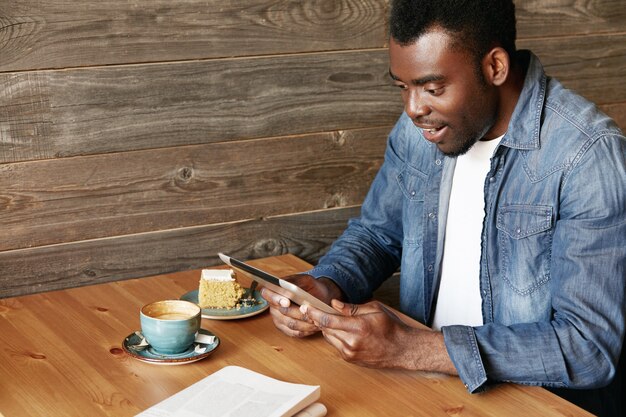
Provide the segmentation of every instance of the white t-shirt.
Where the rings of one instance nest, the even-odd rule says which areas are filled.
[[[444,326],[457,324],[475,326],[483,324],[482,313],[482,302],[479,283],[482,228],[485,214],[484,197],[485,180],[490,168],[490,160],[501,138],[487,141],[479,141],[465,154],[457,157],[450,196],[445,234],[444,247],[439,288],[432,329],[439,330]]]

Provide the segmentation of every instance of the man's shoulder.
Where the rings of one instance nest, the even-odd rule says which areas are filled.
[[[623,134],[615,122],[598,108],[594,103],[562,85],[560,81],[547,75],[538,57],[528,51],[520,51],[520,56],[527,57],[525,82],[514,114],[509,127],[513,135],[507,138],[505,144],[515,148],[529,150],[544,150],[552,145],[557,150],[564,147],[575,148],[587,146],[604,136],[623,138]]]
[[[525,161],[525,168],[530,178],[537,181],[556,172],[569,172],[580,162],[585,154],[592,158],[606,159],[608,153],[615,154],[621,153],[623,158],[626,141],[623,134],[615,122],[608,116],[598,109],[595,104],[573,91],[566,88],[555,79],[548,77],[546,87],[544,100],[536,139],[538,145],[531,149],[522,150]],[[601,142],[608,146],[598,147]],[[597,152],[588,152],[597,148]]]
[[[623,136],[622,132],[613,119],[600,110],[594,103],[572,90],[565,88],[558,80],[548,77],[544,112],[541,131],[544,135],[554,133],[561,134],[569,131],[572,133],[568,137],[572,140],[579,142],[594,141],[601,136]]]

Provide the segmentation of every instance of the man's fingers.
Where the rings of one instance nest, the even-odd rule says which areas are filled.
[[[308,322],[308,316],[300,311],[297,306],[283,307],[282,306],[278,307],[271,306],[270,312],[276,320],[282,316],[299,321]]]
[[[344,303],[338,300],[332,300],[331,304],[333,308],[340,312],[344,315],[349,316],[354,316],[380,312],[381,310],[385,310],[384,305],[380,303],[375,301],[364,304],[354,304]]]
[[[339,315],[329,314],[308,305],[302,305],[299,310],[302,315],[322,329],[327,328],[338,329],[343,330],[346,326],[344,325],[346,321],[344,315]],[[342,307],[335,308],[340,312],[351,308],[349,304],[345,304],[335,300],[333,300],[333,304],[339,303]]]
[[[302,314],[307,316],[322,327],[342,328],[340,324],[348,322],[340,317],[344,316],[353,317],[360,315],[381,312],[380,308],[377,303],[369,303],[361,305],[346,303],[333,299],[330,305],[341,314],[337,316],[325,313],[315,308],[308,305],[299,306]],[[349,328],[345,327],[342,329],[346,330]]]
[[[290,307],[285,315],[281,310],[270,308],[270,314],[275,325],[279,330],[291,337],[305,337],[320,331],[314,324],[302,320],[302,314],[296,307]]]
[[[269,303],[277,307],[283,307],[287,308],[290,307],[291,303],[290,299],[284,295],[278,293],[263,287],[261,290],[261,296]]]

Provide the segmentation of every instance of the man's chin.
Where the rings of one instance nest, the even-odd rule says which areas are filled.
[[[438,149],[442,152],[445,156],[454,158],[466,154],[470,150],[477,141],[478,140],[472,139],[474,140],[470,140],[460,143],[454,143],[450,147],[448,143],[441,143],[437,144]]]

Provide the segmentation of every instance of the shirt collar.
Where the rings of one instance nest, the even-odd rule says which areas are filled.
[[[530,150],[540,148],[540,143],[539,139],[541,123],[541,117],[544,106],[547,82],[547,78],[543,68],[537,56],[530,51],[525,50],[521,50],[517,52],[528,58],[528,66],[524,83],[522,90],[508,126],[507,132],[500,144],[513,148]]]

